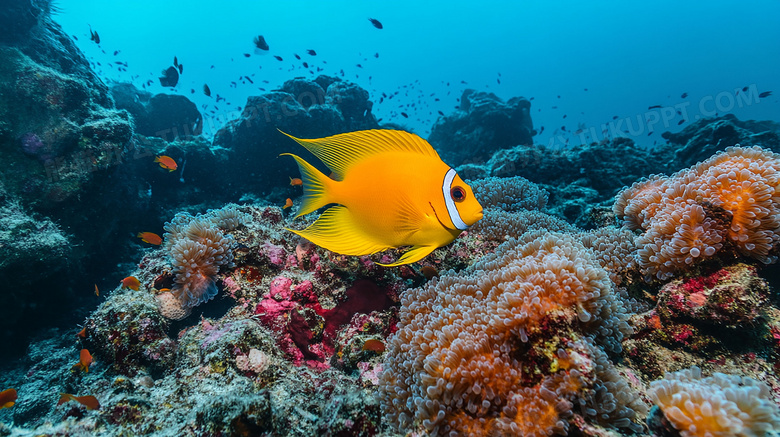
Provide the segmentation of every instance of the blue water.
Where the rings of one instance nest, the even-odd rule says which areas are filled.
[[[154,1],[113,2],[82,0],[60,3],[62,11],[57,19],[90,59],[102,65],[96,68],[105,79],[143,84],[152,79],[151,92],[178,92],[191,98],[204,112],[206,134],[211,134],[226,121],[235,117],[248,96],[276,88],[292,76],[341,75],[368,90],[375,104],[383,94],[401,93],[374,106],[374,113],[385,122],[396,122],[426,137],[440,112],[451,114],[464,88],[490,91],[505,99],[515,96],[533,97],[532,116],[536,130],[544,129],[535,142],[555,146],[602,139],[606,136],[627,135],[646,147],[660,141],[663,130],[678,131],[699,117],[733,112],[739,119],[780,119],[780,1],[646,2],[605,1],[505,2],[337,1],[256,2]],[[161,70],[170,66],[175,55],[185,68],[176,90],[162,88],[157,80]],[[256,54],[252,39],[262,34],[270,46],[269,54]],[[89,41],[89,25],[101,35],[101,46]],[[301,65],[303,60],[324,70],[311,73]],[[114,61],[128,62],[127,72],[118,72]],[[367,18],[380,19],[385,29],[375,29]],[[211,99],[201,92],[204,82],[213,90]],[[775,91],[769,98],[757,97],[763,91]],[[226,97],[226,101],[215,105],[215,95]],[[315,49],[318,56],[307,56],[306,49]],[[253,84],[240,78],[248,75]],[[657,104],[663,109],[647,110]]]

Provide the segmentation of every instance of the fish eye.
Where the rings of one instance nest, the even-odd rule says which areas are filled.
[[[456,202],[460,202],[464,201],[466,197],[466,193],[465,189],[459,186],[456,186],[451,189],[451,195],[452,199]]]

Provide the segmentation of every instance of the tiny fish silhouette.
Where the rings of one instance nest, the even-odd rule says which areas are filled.
[[[90,26],[90,40],[94,42],[99,45],[100,43],[100,38],[97,32],[92,30]]]
[[[379,29],[383,29],[383,25],[382,24],[379,20],[372,18],[368,18],[368,19],[375,28]]]
[[[166,69],[162,71],[162,75],[159,79],[161,86],[168,87],[174,87],[177,85],[179,78],[179,72],[176,67],[171,66]]]
[[[264,51],[268,51],[270,48],[265,39],[262,35],[259,35],[255,37],[253,41],[255,46],[259,49]]]

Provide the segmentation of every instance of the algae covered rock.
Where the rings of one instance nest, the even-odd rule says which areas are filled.
[[[24,202],[44,208],[50,208],[78,193],[93,180],[95,173],[105,170],[119,163],[132,134],[132,126],[127,113],[102,105],[102,94],[91,87],[91,83],[72,75],[68,75],[39,64],[15,48],[2,47],[0,53],[0,94],[4,95],[0,102],[0,157],[6,165],[1,177],[8,191],[21,197]]]
[[[169,141],[182,137],[201,135],[203,122],[201,115],[195,104],[186,97],[181,95],[173,95],[161,93],[153,95],[148,92],[138,89],[130,83],[121,83],[111,86],[111,94],[118,108],[127,110],[133,117],[135,124],[135,132],[148,137],[157,137]]]
[[[493,94],[467,89],[462,93],[459,110],[453,114],[439,119],[433,127],[429,139],[434,148],[440,152],[445,162],[455,166],[471,161],[476,162],[484,162],[497,150],[510,148],[520,144],[532,144],[535,133],[530,115],[531,102],[522,97],[516,97],[504,102]]]
[[[243,158],[232,167],[232,174],[236,175],[234,187],[254,192],[269,193],[273,188],[287,185],[289,176],[298,174],[297,167],[292,159],[277,158],[280,153],[293,152],[318,166],[318,161],[311,155],[282,134],[278,130],[303,138],[319,138],[349,131],[378,128],[377,120],[372,113],[367,91],[354,84],[337,79],[321,76],[313,81],[298,79],[287,81],[281,89],[249,97],[240,116],[229,122],[215,134],[214,145],[228,149]]]
[[[668,145],[661,147],[670,153],[670,163],[673,171],[682,168],[688,167],[706,159],[717,152],[738,144],[744,146],[757,145],[780,153],[780,124],[772,121],[740,121],[730,113],[720,117],[710,118],[704,118],[693,123],[678,133],[665,132],[661,135],[668,141]]]
[[[53,290],[51,287],[58,282],[57,278],[65,273],[74,256],[70,243],[69,236],[50,220],[34,216],[17,203],[2,199],[2,191],[0,187],[0,281],[3,285],[3,304],[0,308],[0,331],[4,334],[0,338],[6,348],[13,341],[14,333],[10,328],[17,328],[35,321],[37,316],[53,309],[45,303],[63,298],[63,292],[59,296],[44,292],[30,292],[32,288],[43,287],[42,290]]]

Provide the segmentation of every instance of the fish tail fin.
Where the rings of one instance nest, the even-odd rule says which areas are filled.
[[[296,155],[288,153],[284,153],[279,156],[290,156],[295,159],[301,173],[303,189],[303,201],[296,218],[312,212],[332,202],[329,195],[330,189],[334,181],[303,159]]]

